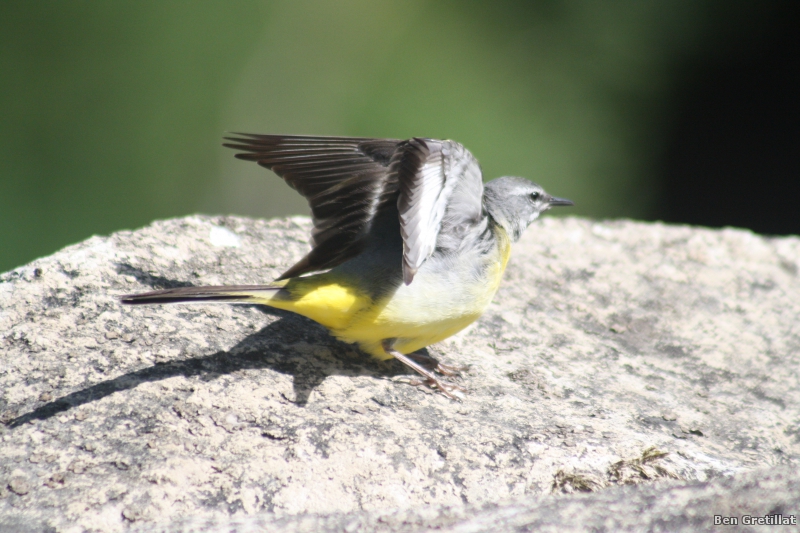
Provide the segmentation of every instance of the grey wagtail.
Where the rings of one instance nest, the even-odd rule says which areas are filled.
[[[458,142],[420,138],[404,140],[338,137],[236,134],[223,145],[240,151],[235,157],[254,162],[273,171],[308,200],[313,218],[310,252],[269,285],[183,287],[121,297],[124,304],[152,304],[186,302],[213,302],[259,304],[297,313],[324,325],[339,340],[358,344],[362,350],[382,360],[396,358],[425,378],[425,383],[451,397],[459,387],[436,376],[435,371],[449,376],[456,372],[425,355],[412,353],[458,332],[480,317],[496,292],[510,254],[511,245],[541,213],[554,206],[571,206],[573,201],[548,195],[540,186],[520,177],[501,177],[483,184],[481,170],[475,157]]]

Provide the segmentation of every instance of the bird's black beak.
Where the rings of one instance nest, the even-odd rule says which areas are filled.
[[[573,206],[574,202],[568,199],[564,198],[555,197],[551,197],[549,201],[549,207],[560,206]]]

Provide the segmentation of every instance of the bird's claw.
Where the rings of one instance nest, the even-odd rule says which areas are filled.
[[[410,386],[425,387],[425,390],[432,392],[437,389],[443,394],[449,398],[456,400],[463,400],[464,396],[463,393],[467,391],[467,389],[456,384],[444,380],[425,378],[427,379],[414,379],[409,381]]]

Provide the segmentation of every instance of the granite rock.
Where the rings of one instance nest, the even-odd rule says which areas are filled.
[[[414,378],[398,361],[376,362],[302,317],[257,306],[206,305],[122,307],[118,295],[184,285],[252,284],[270,281],[307,251],[308,218],[265,221],[233,217],[193,216],[90,239],[0,276],[0,530],[42,531],[192,530],[198,524],[233,532],[268,523],[273,531],[407,530],[437,527],[474,531],[500,523],[507,531],[571,522],[580,508],[620,518],[596,522],[593,531],[658,530],[670,514],[674,531],[712,522],[714,495],[724,494],[731,513],[800,515],[800,238],[767,238],[742,230],[720,230],[633,222],[546,218],[531,227],[515,248],[500,290],[484,316],[467,330],[428,350],[443,362],[468,366],[459,381],[468,390],[460,402],[409,384]]]

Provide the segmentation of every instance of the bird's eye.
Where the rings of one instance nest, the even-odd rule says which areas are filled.
[[[531,200],[536,201],[540,198],[540,193],[538,192],[534,192],[530,194],[530,196]]]

